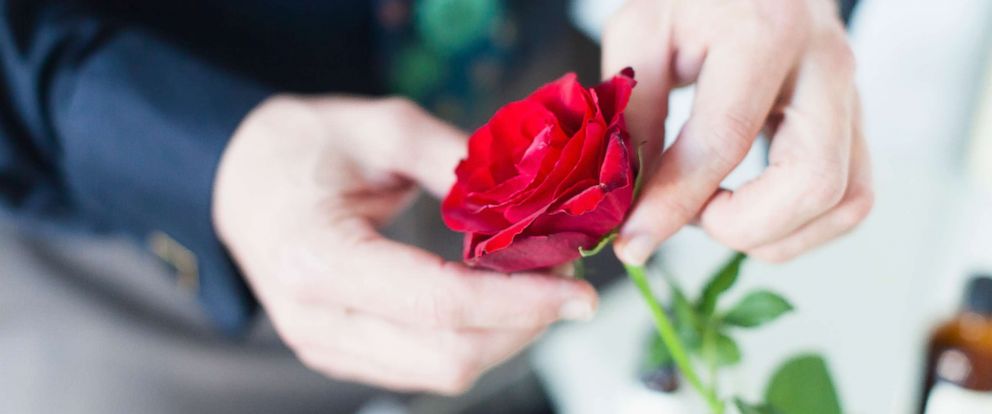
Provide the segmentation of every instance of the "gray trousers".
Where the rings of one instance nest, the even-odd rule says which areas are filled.
[[[161,263],[129,241],[34,232],[0,220],[0,413],[353,413],[545,412],[547,407],[539,387],[522,357],[484,377],[472,392],[461,398],[397,395],[369,387],[327,379],[305,368],[277,338],[269,322],[262,316],[245,340],[230,340],[212,332],[194,297],[179,288]]]

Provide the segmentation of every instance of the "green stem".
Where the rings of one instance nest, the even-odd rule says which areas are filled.
[[[711,318],[706,324],[704,332],[703,345],[703,354],[709,370],[709,380],[711,383],[711,391],[716,395],[718,388],[717,370],[718,368],[718,358],[715,341],[716,330],[714,321]]]
[[[692,365],[685,347],[679,338],[671,321],[653,293],[648,282],[644,266],[625,265],[628,275],[637,287],[651,312],[658,332],[661,338],[670,351],[675,362],[680,371],[694,389],[704,397],[712,412],[716,414],[723,414],[724,406],[714,391],[705,387]]]

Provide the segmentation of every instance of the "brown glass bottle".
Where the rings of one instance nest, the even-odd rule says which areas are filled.
[[[988,406],[992,400],[992,278],[985,276],[979,276],[972,279],[968,285],[963,308],[953,319],[944,323],[936,328],[929,340],[924,384],[922,392],[919,414],[928,414],[928,405],[933,412],[934,398],[940,398],[943,402],[950,398],[959,398],[947,393],[961,393],[968,402],[964,403],[967,407],[982,406],[981,410],[975,413],[992,413],[992,407]],[[940,397],[934,397],[937,386],[941,388]],[[955,414],[972,414],[967,412],[955,412]]]

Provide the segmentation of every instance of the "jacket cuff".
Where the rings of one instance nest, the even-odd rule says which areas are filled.
[[[60,168],[73,201],[91,220],[151,242],[153,250],[180,270],[186,285],[195,286],[198,298],[215,326],[226,334],[239,334],[246,329],[258,304],[214,232],[211,211],[214,178],[223,149],[245,115],[271,93],[268,89],[142,31],[123,30],[112,34],[76,67],[56,79],[51,101],[54,127],[61,140]],[[192,258],[180,259],[183,250],[183,245]],[[176,247],[162,241],[175,241]],[[190,283],[190,268],[195,283]]]

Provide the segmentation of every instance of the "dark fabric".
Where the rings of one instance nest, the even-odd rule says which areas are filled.
[[[210,212],[213,175],[225,144],[245,114],[273,90],[305,92],[328,91],[375,93],[375,78],[369,71],[367,22],[369,13],[363,2],[298,1],[290,8],[277,1],[69,2],[30,0],[0,0],[0,205],[22,217],[54,219],[90,230],[123,232],[143,241],[152,230],[164,232],[197,254],[200,276],[198,293],[204,307],[218,328],[231,334],[243,331],[257,305],[213,232]]]
[[[848,25],[859,0],[839,0],[841,16],[846,26]]]

